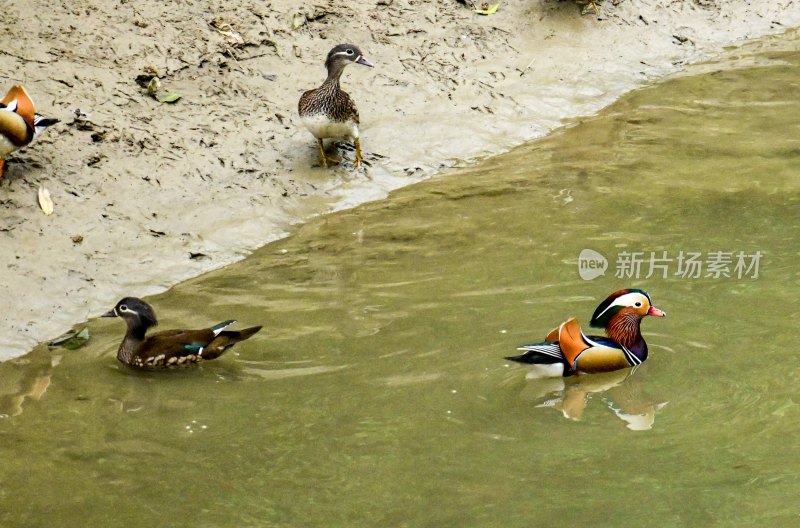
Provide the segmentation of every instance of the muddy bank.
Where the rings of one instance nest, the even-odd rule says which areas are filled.
[[[17,356],[82,319],[105,310],[123,295],[148,295],[182,280],[241,258],[251,250],[283,235],[291,224],[318,213],[380,197],[393,188],[413,183],[442,169],[502,151],[552,130],[569,117],[590,114],[642,83],[719,53],[725,47],[800,24],[798,2],[685,0],[605,1],[600,16],[583,16],[572,1],[506,0],[495,15],[480,17],[459,1],[379,0],[359,3],[331,0],[315,2],[235,0],[224,3],[186,0],[177,2],[99,0],[54,2],[10,0],[0,13],[4,34],[0,39],[1,92],[13,83],[24,83],[41,112],[63,120],[34,145],[11,156],[5,180],[0,187],[0,265],[5,271],[0,290],[0,308],[5,322],[0,341],[0,359]],[[359,44],[377,68],[350,68],[342,81],[360,107],[367,170],[354,171],[348,163],[329,170],[319,167],[314,139],[297,125],[296,102],[302,90],[318,85],[324,76],[322,62],[330,46],[345,41]],[[157,73],[163,90],[183,96],[176,104],[159,103],[135,79]],[[35,204],[38,185],[48,188],[55,202],[55,214],[46,217]]]

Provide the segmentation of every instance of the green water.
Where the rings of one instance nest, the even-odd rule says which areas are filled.
[[[800,206],[800,41],[791,39],[780,49],[757,53],[740,70],[724,65],[635,92],[599,115],[553,136],[476,166],[394,193],[390,199],[314,220],[244,261],[151,298],[164,328],[205,326],[235,316],[242,326],[264,324],[266,329],[219,360],[190,370],[138,374],[117,365],[114,355],[123,330],[120,320],[91,321],[92,344],[73,352],[40,348],[23,358],[0,365],[1,526],[415,527],[648,526],[796,526],[799,519],[800,370],[795,366]],[[586,323],[599,300],[625,286],[645,288],[669,317],[643,321],[652,357],[634,373],[560,381],[526,380],[526,368],[502,360],[519,344],[540,339],[552,327],[571,315]],[[676,258],[680,252],[763,252],[757,276],[683,278],[672,261],[667,276],[615,278],[618,254],[650,251]],[[610,259],[606,275],[587,282],[578,277],[578,254],[588,247]]]

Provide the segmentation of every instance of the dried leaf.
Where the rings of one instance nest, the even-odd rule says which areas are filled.
[[[54,205],[50,195],[49,191],[42,186],[40,186],[38,192],[38,198],[39,204],[43,212],[48,216],[52,214],[54,210]]]
[[[182,98],[181,94],[173,92],[168,92],[158,97],[158,101],[164,103],[169,103],[171,104],[176,102]]]
[[[498,11],[500,4],[498,3],[491,5],[484,3],[481,9],[475,9],[474,12],[478,14],[485,15],[490,15],[494,14]]]
[[[307,21],[306,16],[302,13],[298,12],[294,13],[292,21],[292,29],[295,30],[299,28],[304,25]]]
[[[75,350],[82,347],[89,341],[90,335],[88,328],[85,328],[78,332],[71,331],[57,338],[49,343],[48,346],[53,347],[61,347],[70,350]]]
[[[218,31],[225,39],[228,43],[234,46],[241,46],[245,44],[243,37],[239,33],[232,29],[225,31]]]
[[[161,85],[160,81],[158,77],[154,77],[147,83],[147,92],[151,97],[156,98]]]

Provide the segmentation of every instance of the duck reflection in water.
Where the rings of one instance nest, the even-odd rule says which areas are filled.
[[[538,401],[537,408],[552,408],[561,412],[565,418],[576,421],[581,421],[588,405],[594,400],[598,399],[620,419],[625,422],[627,428],[638,431],[648,430],[653,427],[657,413],[669,403],[655,399],[647,395],[644,390],[644,372],[636,373],[641,367],[633,368],[598,374],[573,376],[568,378],[540,378],[528,379],[521,395],[524,400]]]
[[[38,401],[43,397],[51,382],[51,375],[53,370],[60,362],[61,356],[57,354],[52,356],[48,353],[39,353],[35,351],[23,357],[0,363],[0,417],[4,418],[18,416],[23,413],[23,407],[26,401]]]

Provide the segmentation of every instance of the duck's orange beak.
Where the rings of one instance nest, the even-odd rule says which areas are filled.
[[[660,317],[664,317],[666,316],[666,312],[665,312],[660,309],[656,307],[651,305],[646,315]]]

